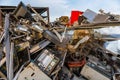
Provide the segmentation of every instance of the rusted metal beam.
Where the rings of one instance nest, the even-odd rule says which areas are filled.
[[[5,19],[5,23],[4,27],[5,37],[4,36],[5,40],[4,38],[4,44],[6,55],[6,63],[7,73],[7,77],[9,80],[9,67],[10,53],[10,43],[9,32],[8,28],[9,30],[9,14],[6,14]]]
[[[120,21],[113,21],[115,22],[111,22],[97,23],[85,24],[71,27],[69,28],[66,29],[68,30],[73,30],[86,29],[95,29],[104,28],[113,27],[120,26]],[[62,32],[65,30],[61,28],[62,29],[58,28],[58,30],[56,27],[57,31]]]
[[[47,8],[47,12],[48,22],[49,24],[50,20],[49,14],[50,16],[49,12],[49,8]]]

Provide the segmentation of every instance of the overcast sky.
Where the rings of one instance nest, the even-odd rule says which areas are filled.
[[[103,9],[105,12],[109,12],[113,13],[120,14],[120,0],[0,0],[0,5],[10,5],[10,6],[14,5],[18,5],[20,1],[24,2],[24,4],[31,4],[32,6],[39,7],[49,7],[50,9],[50,17],[51,21],[53,21],[57,18],[64,15],[70,16],[71,9],[72,10],[76,10],[85,11],[86,9],[90,9],[96,12],[98,12],[99,9]]]

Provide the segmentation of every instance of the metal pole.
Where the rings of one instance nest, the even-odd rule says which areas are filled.
[[[4,44],[6,55],[6,63],[7,75],[7,79],[9,79],[9,67],[10,53],[10,45],[9,32],[9,28],[8,30],[9,26],[9,14],[6,14],[5,17],[5,23],[4,28],[5,38],[4,36],[5,40],[4,38]]]
[[[2,12],[0,8],[0,28],[2,28]]]

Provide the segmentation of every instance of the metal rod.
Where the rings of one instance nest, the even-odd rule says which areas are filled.
[[[28,7],[37,15],[40,19],[41,20],[47,25],[47,22],[38,14],[36,10],[32,8],[30,4],[28,4]]]
[[[67,51],[67,49],[64,54],[63,60],[61,66],[62,68],[64,66],[65,58],[66,60]]]
[[[62,42],[65,36],[67,27],[65,27],[62,37],[60,42]]]
[[[24,64],[20,67],[19,71],[18,71],[13,79],[13,80],[17,80],[19,76],[20,73],[24,67],[25,64]]]
[[[50,16],[49,18],[50,13],[49,12],[49,8],[47,8],[47,11],[48,23],[50,22]]]
[[[14,66],[13,61],[14,48],[14,43],[12,41],[11,46],[10,55],[10,59],[9,72],[9,80],[13,80],[13,64]]]
[[[59,38],[60,42],[62,41],[62,37],[54,28],[53,31],[57,36]]]
[[[0,36],[0,44],[2,42],[5,35],[3,31]]]

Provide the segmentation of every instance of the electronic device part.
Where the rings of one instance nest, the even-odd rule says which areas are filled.
[[[18,80],[53,80],[50,78],[43,72],[37,67],[39,66],[37,66],[33,63],[31,62],[20,74],[18,78]]]
[[[35,60],[35,64],[44,72],[49,75],[53,70],[58,63],[59,62],[59,58],[56,57],[56,56],[46,49],[42,51],[40,55],[38,55],[38,56]]]

